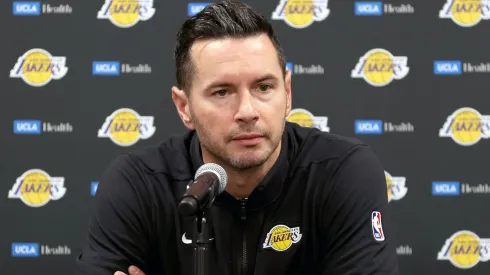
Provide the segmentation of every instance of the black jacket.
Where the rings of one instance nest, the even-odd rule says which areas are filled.
[[[384,170],[371,148],[357,140],[338,136],[287,122],[279,158],[269,173],[246,200],[238,200],[225,192],[218,196],[207,214],[211,227],[213,240],[210,251],[212,275],[254,274],[258,275],[305,274],[354,275],[398,275],[397,259],[390,219]],[[193,258],[191,239],[193,230],[191,218],[179,218],[176,205],[196,171],[203,164],[198,139],[193,130],[182,136],[171,138],[159,146],[119,156],[105,172],[100,182],[95,199],[95,211],[89,227],[88,243],[77,260],[76,275],[113,275],[116,270],[127,272],[129,265],[137,265],[148,275],[179,274],[192,274]]]

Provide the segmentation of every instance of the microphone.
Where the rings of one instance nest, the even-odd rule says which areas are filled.
[[[196,172],[194,180],[187,186],[187,190],[182,197],[178,205],[178,212],[184,216],[190,216],[195,215],[207,208],[211,206],[216,196],[223,192],[227,183],[227,175],[224,169],[217,164],[212,163],[208,163],[201,166]]]

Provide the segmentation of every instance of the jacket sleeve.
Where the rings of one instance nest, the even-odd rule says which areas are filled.
[[[151,216],[151,210],[143,187],[144,181],[135,164],[131,162],[128,155],[121,155],[106,170],[101,179],[94,200],[94,211],[90,221],[86,243],[84,248],[76,260],[75,275],[112,275],[117,271],[122,271],[126,273],[130,265],[135,265],[144,271],[150,243],[149,232],[149,222],[145,217]]]
[[[386,179],[382,165],[371,148],[366,145],[358,145],[353,147],[341,161],[334,174],[328,188],[323,191],[323,204],[321,215],[321,232],[325,232],[321,238],[323,250],[322,257],[322,274],[351,275],[399,275],[393,228],[390,219],[390,209],[388,203]]]

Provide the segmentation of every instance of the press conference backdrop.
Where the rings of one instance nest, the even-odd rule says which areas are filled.
[[[385,167],[389,203],[392,208],[400,267],[403,275],[430,274],[490,274],[490,225],[488,211],[489,203],[490,103],[490,0],[435,0],[366,2],[313,0],[250,0],[246,2],[270,19],[286,52],[289,67],[293,72],[293,110],[287,120],[324,131],[358,138],[373,146]],[[2,1],[3,25],[7,30],[0,51],[2,72],[0,97],[1,111],[1,177],[3,197],[1,203],[0,265],[3,275],[71,274],[86,237],[88,223],[99,178],[109,162],[119,154],[158,143],[185,130],[172,104],[170,88],[175,84],[173,53],[176,32],[186,18],[201,10],[208,3],[189,3],[185,1],[113,0],[101,1],[46,0],[41,2],[22,2]]]

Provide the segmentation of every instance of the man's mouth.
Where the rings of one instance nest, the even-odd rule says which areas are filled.
[[[242,134],[237,136],[233,138],[233,141],[245,146],[251,146],[259,144],[264,138],[264,136],[260,134],[254,133],[249,133],[245,134]]]

